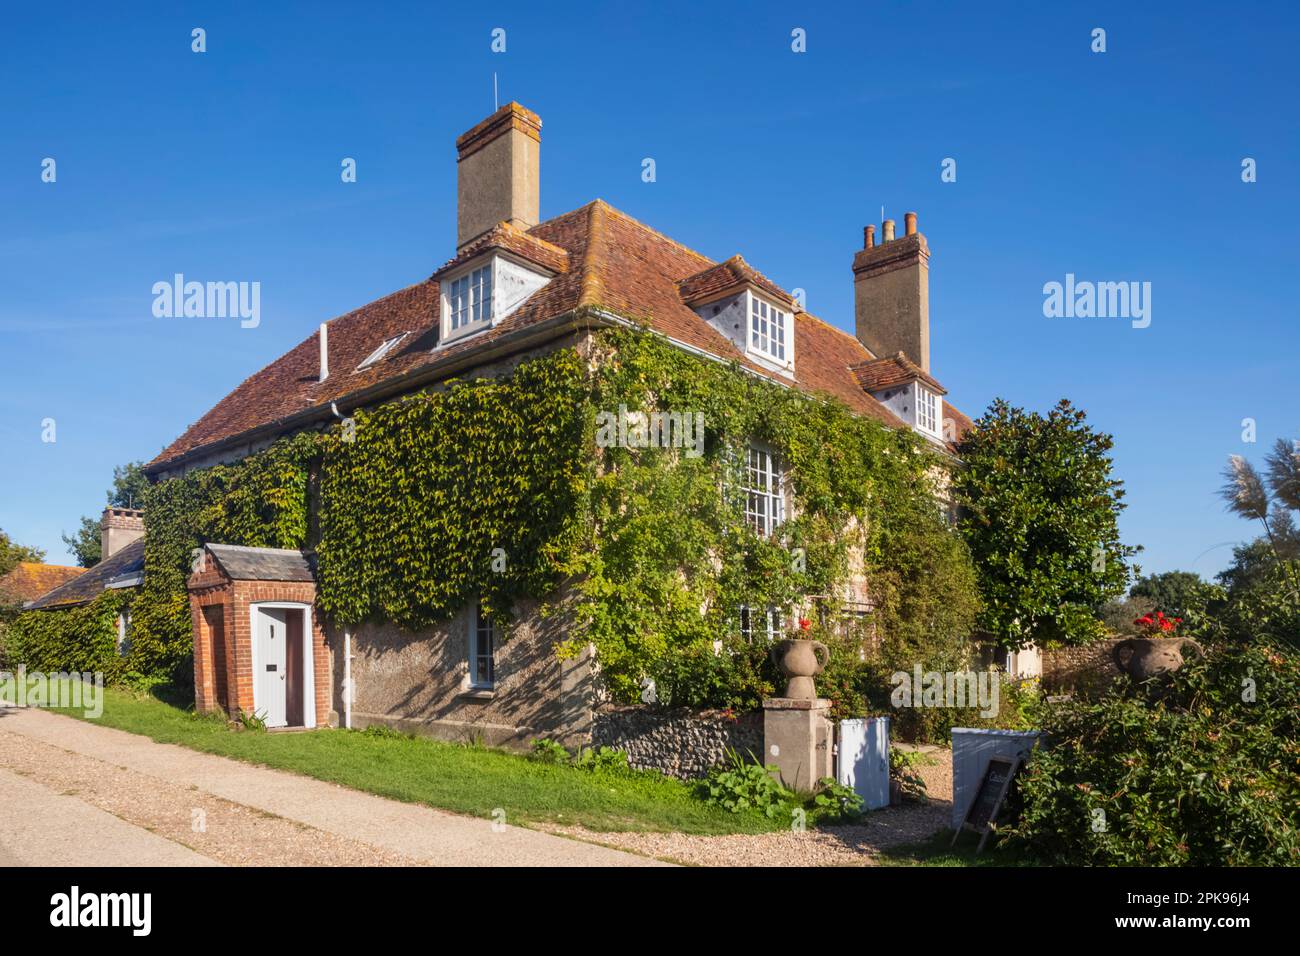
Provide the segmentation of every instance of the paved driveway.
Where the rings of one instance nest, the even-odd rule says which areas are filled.
[[[539,832],[394,801],[317,780],[155,742],[144,737],[35,709],[0,708],[0,865],[339,865],[602,866],[655,865],[656,860]]]

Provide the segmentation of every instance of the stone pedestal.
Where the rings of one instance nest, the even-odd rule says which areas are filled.
[[[778,767],[777,779],[786,787],[801,792],[813,791],[819,778],[833,776],[833,759],[832,750],[833,728],[829,716],[830,700],[821,699],[768,698],[764,700],[764,746],[763,763]]]

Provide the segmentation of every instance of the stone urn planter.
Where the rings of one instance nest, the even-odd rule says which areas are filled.
[[[770,652],[775,663],[788,682],[783,696],[790,699],[815,700],[816,694],[813,677],[822,672],[829,660],[829,649],[819,641],[804,639],[785,639],[775,643]]]
[[[1191,649],[1199,656],[1203,656],[1203,648],[1192,638],[1131,638],[1119,642],[1112,648],[1112,658],[1117,669],[1139,683],[1177,671],[1185,662],[1184,652]]]

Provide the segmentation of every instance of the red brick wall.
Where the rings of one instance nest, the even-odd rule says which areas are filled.
[[[311,621],[310,636],[313,651],[316,727],[328,725],[331,697],[331,659],[322,620],[315,606],[315,584],[307,582],[231,581],[204,554],[204,568],[191,576],[188,582],[193,624],[196,710],[209,713],[221,708],[231,715],[254,712],[251,616],[251,605],[263,602],[298,603],[308,605]],[[218,604],[222,610],[223,634],[214,634],[202,609]],[[219,681],[215,672],[218,661],[224,656],[226,673],[223,681]],[[226,690],[225,699],[219,699],[218,689],[223,683]],[[218,653],[216,645],[221,641],[225,655]]]

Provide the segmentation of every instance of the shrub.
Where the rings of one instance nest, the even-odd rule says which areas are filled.
[[[926,760],[918,751],[906,751],[891,747],[889,752],[890,780],[899,784],[901,796],[905,800],[924,803],[928,802],[927,786],[923,778],[914,769]]]
[[[603,746],[598,748],[582,748],[573,760],[574,766],[593,772],[610,774],[618,776],[628,776],[637,773],[630,767],[627,752]]]
[[[1211,648],[1204,659],[1192,659],[1157,692],[1137,689],[1125,678],[1099,702],[1070,701],[1044,706],[1040,716],[1051,747],[1036,749],[1020,782],[1023,811],[1009,838],[1053,863],[1076,865],[1297,865],[1300,861],[1300,742],[1300,664],[1293,652],[1258,645]]]
[[[264,713],[241,711],[237,714],[237,720],[244,730],[259,732],[265,732],[267,729]]]
[[[812,818],[817,823],[829,823],[854,822],[861,818],[865,799],[850,787],[840,784],[828,776],[818,781],[818,789],[812,798]]]
[[[411,732],[404,732],[384,724],[375,723],[367,726],[359,732],[364,736],[374,739],[397,740],[409,740],[416,739],[417,735]]]
[[[913,743],[950,744],[952,727],[963,727],[1012,730],[1034,729],[1034,708],[1040,698],[1038,681],[999,675],[998,713],[985,717],[981,707],[892,707],[891,694],[895,686],[891,679],[892,670],[882,662],[871,669],[868,697],[873,712],[886,714],[891,717],[891,734],[897,739]],[[936,666],[923,669],[942,672],[950,667]],[[961,671],[966,668],[963,664],[950,669]]]
[[[728,749],[726,761],[711,770],[708,775],[698,786],[698,793],[706,802],[735,813],[757,808],[768,818],[774,818],[795,805],[795,796],[779,784],[772,775],[777,768],[746,761],[735,749]]]
[[[543,738],[532,741],[530,753],[530,759],[538,762],[550,764],[563,764],[569,761],[570,756],[566,748],[557,742],[548,738]]]

